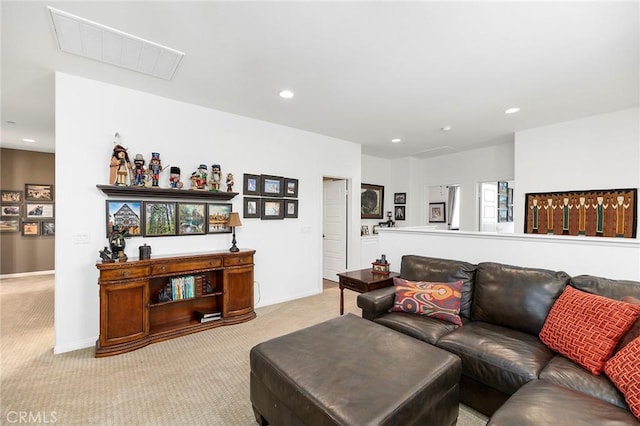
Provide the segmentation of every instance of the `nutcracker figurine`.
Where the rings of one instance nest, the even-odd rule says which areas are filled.
[[[159,187],[159,178],[160,174],[163,170],[160,158],[160,154],[156,152],[152,152],[152,157],[149,163],[149,170],[151,175],[152,187]]]

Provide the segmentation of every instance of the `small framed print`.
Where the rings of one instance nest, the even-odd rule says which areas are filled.
[[[261,198],[261,219],[265,220],[272,219],[284,219],[284,201],[281,199],[273,200],[275,199],[269,199]]]
[[[21,226],[22,236],[29,237],[36,237],[40,235],[40,223],[37,221],[23,221]]]
[[[1,190],[1,201],[3,204],[6,203],[22,203],[23,201],[23,191],[5,190]]]
[[[177,222],[178,226],[177,231],[178,235],[201,235],[205,234],[207,222],[206,205],[205,203],[177,203]]]
[[[244,197],[243,204],[244,209],[243,210],[243,218],[261,218],[261,205],[260,198]]]
[[[394,193],[394,204],[406,204],[406,193]]]
[[[7,233],[18,232],[20,229],[20,220],[18,219],[4,219],[0,220],[0,233]]]
[[[41,235],[44,236],[55,236],[55,223],[56,222],[47,220],[41,222]]]
[[[53,185],[41,184],[25,184],[25,201],[48,202],[53,202],[54,200]]]
[[[439,202],[435,203],[429,203],[428,219],[430,223],[445,223],[446,214],[445,211],[445,202]]]
[[[106,200],[106,235],[108,239],[115,224],[121,229],[124,229],[127,236],[142,236],[142,201],[120,200]]]
[[[176,235],[176,205],[172,202],[166,202],[144,201],[143,220],[143,235],[147,237],[164,236],[172,236]]]
[[[395,209],[395,220],[398,221],[404,221],[406,216],[406,206],[402,205],[403,206],[395,206],[394,211]]]
[[[232,211],[232,204],[228,203],[208,203],[208,210],[207,233],[211,234],[226,233],[232,233],[231,227],[227,225],[229,219],[229,215]]]
[[[285,178],[284,181],[284,186],[285,184],[284,191],[284,197],[295,198],[299,197],[298,196],[298,179],[289,178]]]
[[[18,204],[18,205],[4,204],[0,205],[1,216],[6,217],[20,217],[21,215],[21,208],[22,206]]]
[[[260,175],[248,174],[243,174],[243,195],[251,195],[260,196],[260,191],[261,179]]]
[[[285,207],[284,210],[284,217],[287,218],[298,218],[298,200],[284,200]]]
[[[269,197],[282,197],[284,194],[284,185],[283,178],[281,177],[266,175],[261,175],[261,195]]]
[[[384,186],[368,184],[363,183],[361,186],[361,219],[383,219],[384,201]]]
[[[38,203],[26,203],[26,218],[31,220],[36,219],[50,219],[54,218],[54,204]]]

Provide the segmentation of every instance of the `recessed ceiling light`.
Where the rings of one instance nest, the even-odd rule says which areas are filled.
[[[290,99],[294,97],[294,93],[292,91],[288,90],[284,90],[279,93],[279,96],[285,99]]]
[[[452,126],[449,125],[442,127],[440,130],[444,132],[448,132],[452,130]]]
[[[402,140],[398,138],[395,138],[390,141],[393,143],[400,143]]]
[[[505,110],[505,114],[511,114],[516,113],[520,111],[520,108],[516,107],[512,107]]]
[[[33,139],[27,138],[23,138],[22,141],[25,142],[32,143],[37,142]]]

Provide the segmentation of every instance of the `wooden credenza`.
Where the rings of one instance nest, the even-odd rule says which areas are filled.
[[[102,357],[120,354],[140,348],[152,343],[220,326],[241,323],[255,318],[253,286],[254,266],[253,262],[254,250],[242,250],[236,253],[225,251],[175,256],[155,257],[149,260],[137,260],[120,263],[97,263],[100,274],[98,283],[100,287],[100,334],[96,344],[95,357]],[[198,288],[185,298],[165,301],[158,300],[163,289],[171,288],[171,281],[181,277],[194,277]],[[216,312],[221,314],[221,319],[202,323],[196,315],[196,311],[209,313]],[[203,282],[210,284],[204,289]]]

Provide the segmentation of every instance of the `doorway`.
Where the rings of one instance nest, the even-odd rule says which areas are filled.
[[[347,224],[347,186],[348,182],[344,179],[323,177],[323,279],[333,281],[338,281],[337,274],[347,270],[347,254],[348,244],[347,233],[348,229]]]

